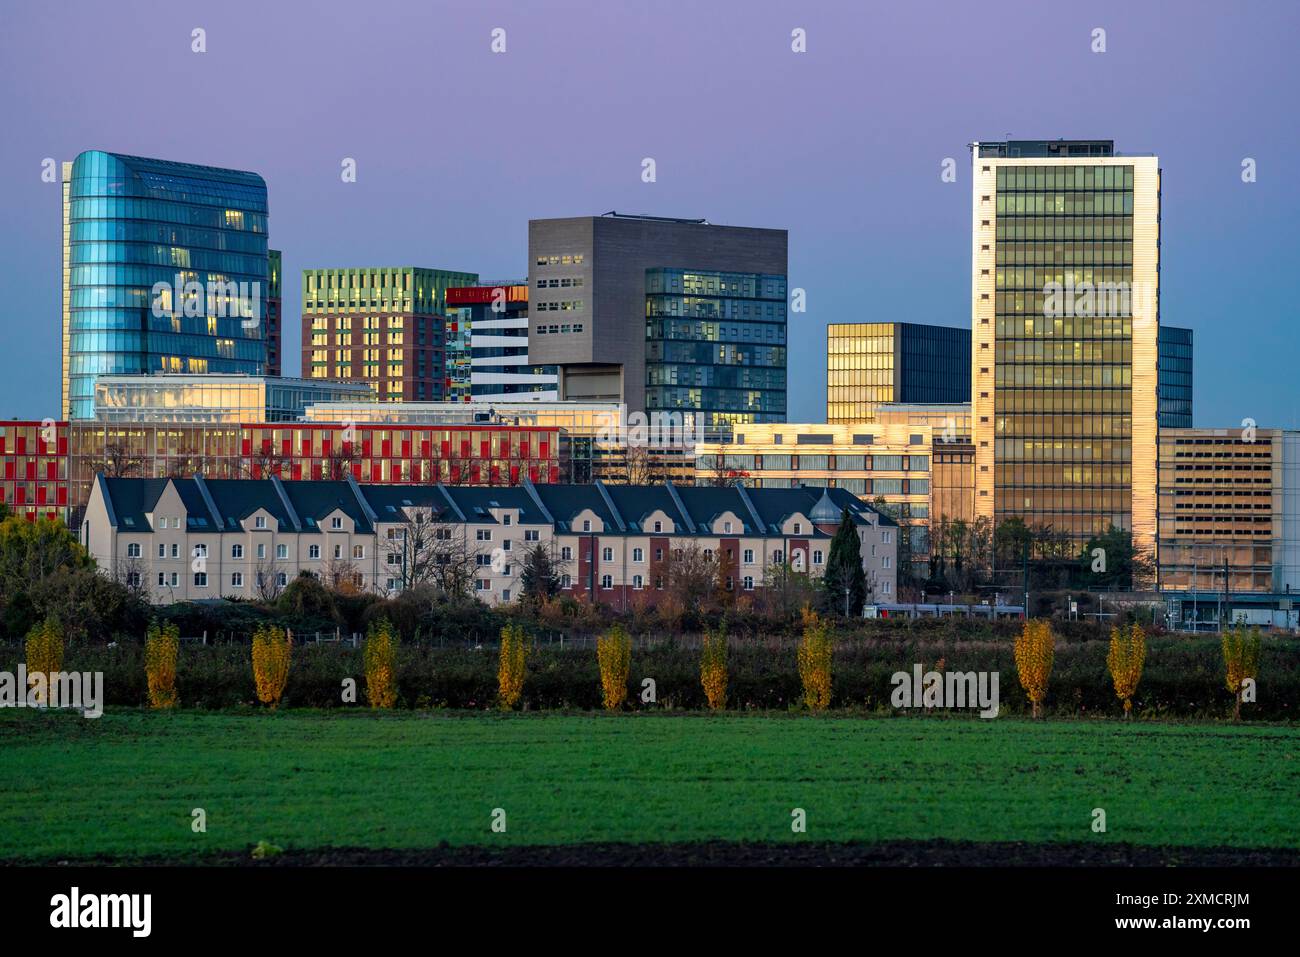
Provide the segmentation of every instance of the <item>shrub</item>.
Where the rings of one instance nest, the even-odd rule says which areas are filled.
[[[61,670],[64,656],[64,639],[62,627],[54,618],[48,618],[32,628],[26,639],[26,661],[29,682],[34,675],[39,674],[44,676],[44,688],[38,683],[35,699],[38,704],[45,705],[49,703],[49,690],[56,679],[55,674]]]
[[[1131,718],[1132,698],[1140,681],[1146,657],[1146,635],[1140,624],[1132,623],[1112,629],[1107,659],[1107,663],[1117,698],[1122,699],[1125,718]]]
[[[397,702],[397,653],[398,639],[387,619],[379,619],[369,626],[363,649],[363,657],[367,689],[367,698],[372,708],[392,709]]]
[[[715,630],[707,630],[702,643],[701,664],[701,681],[709,707],[715,711],[724,709],[726,705],[728,676],[728,641],[725,621]]]
[[[528,649],[523,626],[516,624],[508,624],[501,631],[501,643],[498,670],[498,687],[500,707],[504,710],[514,709],[522,694],[526,673],[526,662]]]
[[[173,622],[160,625],[155,621],[150,623],[145,637],[145,667],[150,707],[156,709],[170,709],[178,706],[179,700],[175,685],[179,644],[179,629]]]
[[[1041,705],[1045,698],[1054,662],[1055,640],[1050,623],[1044,620],[1027,620],[1020,635],[1016,639],[1014,649],[1014,659],[1020,683],[1031,701],[1033,718],[1039,717]]]
[[[254,635],[252,645],[252,664],[257,696],[259,700],[274,709],[278,706],[288,680],[290,666],[292,639],[288,633],[276,626],[261,626]]]
[[[798,669],[803,689],[804,702],[811,712],[823,711],[829,707],[832,689],[832,662],[834,650],[829,624],[813,611],[805,607],[803,614],[804,629],[797,653]]]
[[[1240,720],[1243,688],[1247,680],[1253,681],[1257,676],[1260,651],[1260,635],[1256,628],[1247,629],[1244,624],[1239,623],[1224,631],[1222,638],[1222,651],[1225,668],[1225,683],[1228,691],[1234,695],[1234,720]]]
[[[603,704],[605,709],[611,711],[621,708],[627,698],[627,683],[630,670],[631,640],[626,631],[621,625],[615,625],[607,634],[597,639],[597,656],[600,672]]]

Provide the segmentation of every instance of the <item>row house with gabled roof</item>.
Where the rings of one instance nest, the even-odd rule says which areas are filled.
[[[740,596],[760,592],[773,569],[784,565],[816,577],[826,569],[831,541],[846,512],[856,529],[869,588],[877,600],[893,600],[896,590],[897,523],[846,490],[816,488],[754,489],[732,486],[522,484],[512,487],[360,484],[350,476],[340,481],[285,481],[281,479],[97,478],[79,534],[104,573],[147,591],[156,603],[226,598],[272,598],[304,571],[338,587],[390,595],[421,583],[470,592],[493,606],[517,599],[526,554],[539,546],[551,556],[563,593],[623,609],[656,602],[666,593],[671,564],[689,552],[717,565],[718,584]]]

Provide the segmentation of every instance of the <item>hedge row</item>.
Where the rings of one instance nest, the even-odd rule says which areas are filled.
[[[1001,714],[1029,714],[1029,704],[1017,679],[1010,642],[1001,641],[886,640],[838,644],[834,660],[832,708],[890,711],[891,676],[919,664],[931,670],[998,672]],[[1232,698],[1224,686],[1220,647],[1216,638],[1153,638],[1134,704],[1137,717],[1221,717],[1230,713]],[[496,704],[498,655],[496,647],[448,648],[406,645],[399,649],[399,708],[486,709]],[[728,709],[782,710],[799,707],[801,690],[793,643],[733,639],[729,652]],[[530,653],[521,704],[524,709],[598,710],[602,705],[596,655],[593,649],[540,645]],[[251,705],[256,701],[248,646],[241,645],[182,647],[178,664],[177,685],[182,707],[217,709]],[[1120,715],[1106,666],[1106,641],[1059,642],[1045,712],[1062,716]],[[705,709],[698,646],[691,642],[669,642],[633,650],[628,706],[645,709],[640,696],[645,677],[655,680],[656,708]],[[325,708],[346,707],[341,695],[345,678],[357,680],[357,701],[365,701],[361,651],[347,646],[324,644],[296,646],[283,706]],[[1253,719],[1286,720],[1295,718],[1300,699],[1300,640],[1266,637],[1260,661],[1257,703],[1245,706],[1242,714]],[[141,706],[148,701],[141,643],[68,649],[63,670],[103,671],[108,706]],[[0,650],[0,668],[13,671],[22,653],[13,647]]]

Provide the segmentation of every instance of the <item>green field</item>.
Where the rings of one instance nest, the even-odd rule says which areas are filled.
[[[247,848],[263,839],[288,849],[354,846],[381,848],[605,842],[955,840],[1057,842],[1107,841],[1179,846],[1300,847],[1300,728],[1294,726],[1169,723],[732,715],[512,715],[437,713],[155,713],[119,710],[92,721],[68,714],[0,711],[0,859],[65,859],[99,855],[185,857]],[[791,834],[791,809],[807,811],[807,835]],[[1091,832],[1091,811],[1106,811],[1107,834]],[[493,808],[506,810],[507,833],[490,830]],[[191,831],[193,808],[206,810],[207,833]]]

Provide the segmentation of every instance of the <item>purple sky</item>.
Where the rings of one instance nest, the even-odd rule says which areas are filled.
[[[405,264],[471,270],[491,279],[525,275],[528,218],[596,214],[612,209],[790,230],[790,286],[807,288],[809,310],[792,318],[790,419],[824,420],[825,324],[834,321],[901,320],[969,324],[970,204],[967,143],[978,138],[1112,137],[1120,151],[1159,153],[1163,170],[1162,320],[1196,330],[1195,423],[1230,427],[1249,415],[1262,426],[1300,427],[1297,391],[1298,113],[1300,5],[1293,2],[896,3],[657,0],[653,3],[593,2],[189,2],[76,1],[9,5],[0,34],[6,124],[0,147],[5,216],[0,245],[5,307],[0,317],[0,418],[58,416],[60,190],[39,180],[42,159],[68,160],[87,147],[257,171],[269,183],[271,245],[285,252],[286,374],[297,374],[301,268]],[[507,54],[490,53],[490,30],[507,29]],[[358,182],[340,182],[341,158],[357,158]],[[958,160],[958,183],[939,181],[944,157]],[[790,31],[807,29],[808,53],[791,53]],[[1241,183],[1242,158],[1258,161],[1258,183]],[[190,52],[192,28],[207,30],[207,54]],[[641,183],[640,161],[656,158],[658,182]],[[1107,53],[1090,52],[1092,28],[1107,30]]]

